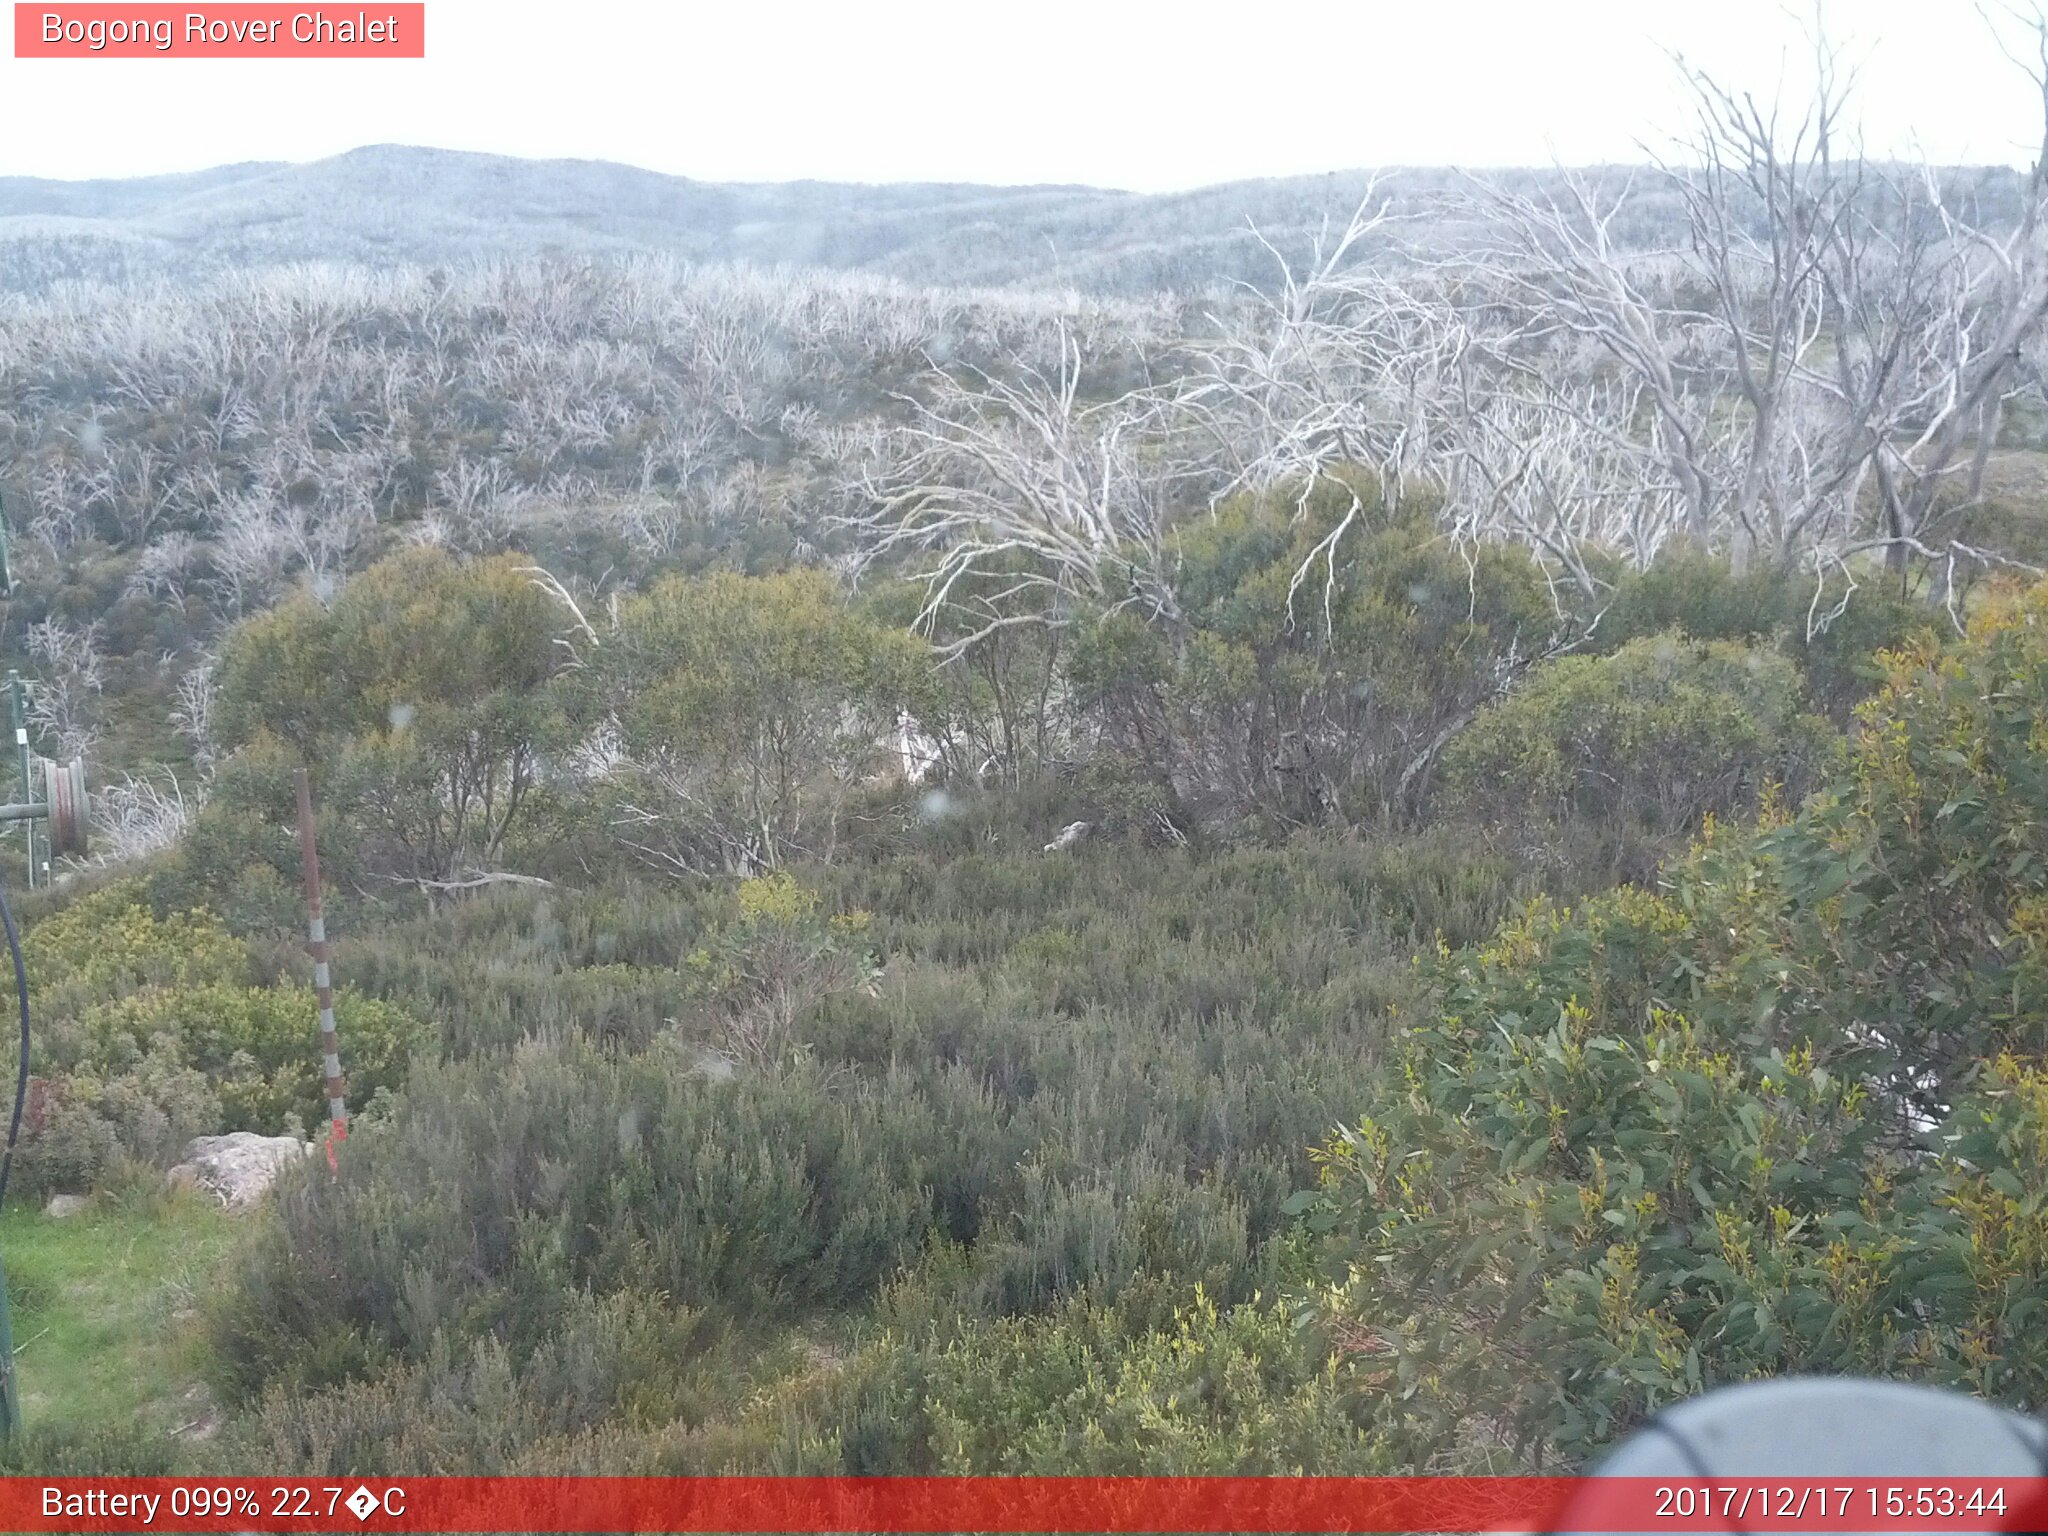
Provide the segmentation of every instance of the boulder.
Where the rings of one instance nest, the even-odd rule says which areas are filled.
[[[314,1144],[289,1136],[266,1137],[249,1132],[234,1132],[224,1135],[195,1138],[185,1150],[184,1160],[166,1175],[171,1183],[207,1189],[229,1207],[247,1206],[260,1198],[288,1165],[314,1152]]]
[[[86,1197],[80,1195],[59,1193],[52,1196],[44,1208],[44,1215],[56,1219],[63,1219],[74,1215],[83,1210],[88,1203]]]

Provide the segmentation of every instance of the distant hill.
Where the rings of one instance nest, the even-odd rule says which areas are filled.
[[[371,264],[436,263],[539,252],[665,252],[682,258],[863,269],[924,283],[1070,285],[1102,292],[1196,287],[1270,274],[1271,262],[1251,226],[1285,247],[1304,247],[1326,219],[1345,219],[1368,184],[1363,172],[1229,184],[1185,193],[1150,195],[1074,186],[997,187],[953,184],[710,184],[607,162],[525,159],[404,146],[373,146],[309,164],[247,163],[183,175],[79,182],[0,177],[0,290],[35,291],[66,278],[107,280],[311,260]],[[1445,185],[1450,172],[1418,172],[1406,185]]]
[[[1231,282],[1269,282],[1276,269],[1263,241],[1298,259],[1327,225],[1341,226],[1371,184],[1365,171],[1230,183],[1167,195],[1073,186],[998,187],[967,184],[711,183],[601,161],[528,159],[384,144],[305,164],[253,162],[170,176],[75,182],[0,177],[0,292],[38,292],[63,279],[118,281],[310,261],[367,265],[429,265],[538,254],[664,253],[684,259],[863,270],[926,285],[1069,287],[1105,294],[1204,289]],[[1629,187],[1630,211],[1609,233],[1626,244],[1653,245],[1679,237],[1683,217],[1675,189],[1636,168],[1585,170],[1606,197]],[[1436,198],[1462,181],[1450,168],[1395,171],[1381,184],[1414,235],[1442,253],[1469,227],[1444,223]],[[2011,204],[2017,178],[2004,169],[1950,171],[1951,192],[2001,210]],[[1564,173],[1553,169],[1487,173],[1523,187],[1557,187]]]

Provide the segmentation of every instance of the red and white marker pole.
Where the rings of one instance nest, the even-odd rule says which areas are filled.
[[[307,770],[301,766],[296,772],[297,813],[309,917],[309,951],[314,961],[314,983],[319,1019],[319,1040],[330,1118],[326,1154],[332,1171],[338,1173],[336,1146],[348,1136],[344,1081],[340,1064],[329,953],[325,929],[313,809]]]

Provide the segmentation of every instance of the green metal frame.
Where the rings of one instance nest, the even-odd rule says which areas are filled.
[[[8,677],[9,710],[16,750],[23,802],[33,803],[35,799],[27,724],[27,686],[16,671],[10,670]],[[38,862],[37,838],[34,818],[22,817],[28,865],[28,886],[32,890],[37,886]]]
[[[0,1440],[11,1440],[21,1428],[16,1365],[4,1262],[0,1260]],[[24,802],[34,801],[30,753],[28,744],[26,688],[17,672],[9,671],[8,690]],[[13,585],[5,516],[0,514],[0,596],[11,596]],[[36,884],[36,839],[34,819],[24,819],[30,888]]]

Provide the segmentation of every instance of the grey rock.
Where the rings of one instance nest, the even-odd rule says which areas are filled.
[[[224,1135],[195,1138],[185,1150],[184,1161],[169,1171],[167,1178],[174,1184],[204,1188],[230,1207],[244,1207],[260,1199],[288,1166],[313,1152],[315,1144],[287,1136],[266,1137],[249,1132],[235,1132]]]

